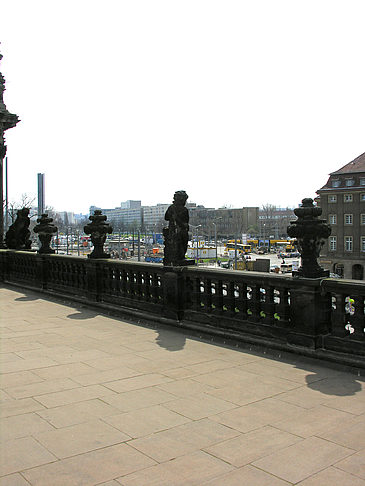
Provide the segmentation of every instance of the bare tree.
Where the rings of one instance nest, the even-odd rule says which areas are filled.
[[[9,214],[11,224],[15,221],[17,213],[17,210],[24,208],[24,207],[31,208],[36,198],[24,192],[21,196],[20,200],[16,201],[17,202],[13,201],[8,203],[8,216]],[[30,215],[31,218],[36,215]]]

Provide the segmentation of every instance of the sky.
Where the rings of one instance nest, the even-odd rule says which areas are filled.
[[[19,202],[23,193],[34,197],[37,192],[37,172],[45,173],[46,205],[58,210],[87,213],[90,205],[112,208],[129,199],[141,200],[144,206],[171,202],[175,190],[186,190],[190,202],[216,208],[224,206],[240,207],[272,204],[281,207],[296,207],[304,197],[314,197],[317,190],[325,184],[329,173],[338,169],[365,151],[365,39],[363,26],[365,9],[364,0],[277,0],[241,1],[231,0],[133,0],[71,0],[0,0],[0,49],[3,55],[0,68],[6,80],[5,103],[9,112],[18,114],[21,121],[6,133],[9,174],[9,201]]]

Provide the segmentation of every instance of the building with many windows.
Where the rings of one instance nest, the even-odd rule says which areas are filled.
[[[331,226],[331,234],[326,245],[322,249],[320,261],[323,266],[331,271],[347,278],[363,280],[365,263],[365,153],[331,174],[327,182],[318,192],[319,198],[319,203],[322,208],[322,215]]]
[[[115,230],[123,230],[140,229],[142,226],[142,210],[141,201],[135,201],[129,200],[121,203],[120,207],[109,209],[102,209],[98,207],[94,206],[90,206],[90,215],[97,209],[101,209],[103,214],[107,216],[108,222],[112,225]]]

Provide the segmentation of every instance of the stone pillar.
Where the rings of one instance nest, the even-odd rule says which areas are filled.
[[[164,267],[164,271],[162,279],[163,297],[163,316],[169,318],[174,319],[178,321],[182,320],[184,313],[184,293],[183,289],[184,285],[183,272],[183,267]]]
[[[290,290],[290,319],[294,326],[289,326],[288,331],[287,340],[288,344],[314,349],[322,347],[323,336],[329,333],[331,314],[331,299],[329,295],[321,292],[321,285],[322,279],[293,279],[292,287]]]

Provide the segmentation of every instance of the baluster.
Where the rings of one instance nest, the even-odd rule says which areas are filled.
[[[248,320],[254,322],[258,322],[260,319],[261,304],[260,300],[261,298],[260,285],[255,284],[251,284],[252,292],[251,294],[250,309],[252,313],[249,317]]]
[[[227,285],[227,304],[228,312],[231,317],[235,317],[236,313],[235,311],[236,307],[236,296],[235,294],[236,290],[234,281],[230,281]]]
[[[204,291],[203,296],[204,308],[205,312],[212,312],[212,282],[210,278],[206,278],[205,280],[204,278]]]
[[[332,315],[331,319],[332,325],[332,330],[331,335],[338,337],[344,337],[350,335],[349,330],[345,328],[346,322],[346,306],[345,295],[341,293],[334,293],[333,295],[335,298],[335,303],[336,309],[332,308]]]
[[[152,295],[153,301],[155,304],[159,303],[159,291],[160,291],[158,283],[159,283],[158,276],[157,272],[156,274],[155,272],[152,277]]]
[[[220,315],[223,311],[223,287],[222,280],[219,280],[215,282],[214,289],[214,293],[212,296],[212,303],[214,306],[214,312]]]
[[[143,273],[143,288],[144,300],[148,302],[152,301],[151,300],[151,276],[149,272],[147,271]]]
[[[237,316],[242,320],[247,320],[248,299],[247,296],[248,289],[247,288],[247,284],[243,282],[239,282],[237,286],[239,295],[237,299],[236,300],[236,306],[238,310]]]
[[[288,289],[282,287],[279,291],[279,303],[275,305],[276,314],[280,319],[274,319],[275,324],[281,327],[288,327],[290,324],[290,306],[289,302],[290,298]]]
[[[265,291],[265,298],[263,307],[263,311],[265,315],[264,319],[264,323],[273,325],[274,323],[275,304],[274,301],[274,288],[269,285],[264,287]]]
[[[351,324],[354,330],[354,332],[350,334],[350,338],[356,340],[364,340],[365,338],[364,329],[365,325],[364,312],[364,297],[360,295],[354,295],[354,307],[355,311],[353,315],[351,320]]]
[[[193,279],[193,290],[192,294],[193,304],[193,309],[199,312],[201,311],[201,282],[200,277],[197,277]]]
[[[136,284],[135,287],[135,293],[139,300],[141,300],[143,292],[142,291],[142,273],[139,271],[137,271],[135,275],[135,280]]]
[[[126,270],[122,270],[121,275],[121,292],[125,297],[128,292],[128,285],[127,281],[128,275],[128,271]]]

